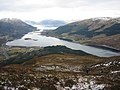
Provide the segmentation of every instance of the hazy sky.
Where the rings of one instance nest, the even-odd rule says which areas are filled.
[[[120,15],[120,0],[0,0],[0,18],[9,18],[7,17],[14,18],[18,18],[24,20],[32,20],[39,21],[45,19],[52,19],[69,20],[77,20],[89,18],[96,17],[119,17]]]

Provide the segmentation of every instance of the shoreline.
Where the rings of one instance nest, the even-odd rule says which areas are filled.
[[[101,45],[87,44],[82,44],[84,43],[81,44],[80,42],[76,42],[70,39],[64,38],[62,37],[58,37],[47,35],[40,33],[41,35],[48,36],[60,39],[60,40],[64,40],[65,41],[74,43],[83,45],[88,46],[89,46],[102,49],[111,51],[116,53],[120,53],[120,50],[113,47],[106,46],[104,45],[105,46]],[[26,46],[16,46],[19,47],[28,47]],[[8,44],[7,46],[9,46]],[[15,45],[14,47],[16,47]],[[12,45],[12,47],[13,47],[13,46]],[[32,45],[32,47],[33,47],[33,46]],[[36,47],[36,46],[35,45],[35,47]]]
[[[102,49],[108,50],[113,52],[120,53],[120,50],[116,48],[105,45],[101,45],[89,44],[83,44],[81,45],[89,46]],[[80,42],[76,42],[70,39],[65,38],[61,37],[57,37],[43,34],[41,32],[41,35],[43,35],[57,38],[61,40],[62,40],[74,43],[81,44]]]
[[[120,50],[113,47],[112,47],[105,45],[99,45],[91,44],[86,45],[89,46],[99,48],[112,51],[115,52],[120,53]]]
[[[75,42],[73,40],[65,38],[58,38],[58,39],[70,42]],[[56,38],[56,37],[55,36],[55,38]]]
[[[105,45],[101,45],[91,44],[83,44],[81,45],[89,46],[102,49],[108,50],[114,52],[120,53],[120,50],[116,48],[109,46]],[[60,38],[57,39],[63,40],[74,43],[81,44],[80,42],[76,42],[70,39],[60,37]],[[57,38],[56,36],[55,38]]]

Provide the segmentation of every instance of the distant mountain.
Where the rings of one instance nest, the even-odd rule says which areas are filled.
[[[74,40],[72,41],[77,41],[81,43],[81,41],[82,39],[82,42],[86,42],[90,44],[90,43],[94,44],[93,41],[94,39],[94,41],[97,40],[96,42],[98,42],[100,38],[101,39],[102,45],[106,44],[104,45],[114,46],[114,47],[118,48],[118,46],[116,47],[116,45],[110,44],[108,44],[104,43],[104,42],[101,38],[105,37],[104,38],[105,41],[106,39],[105,40],[106,36],[108,38],[109,36],[109,40],[111,40],[110,42],[115,44],[119,44],[120,45],[120,18],[114,18],[106,17],[102,17],[100,18],[93,18],[80,21],[75,22],[62,26],[58,27],[56,30],[52,31],[46,32],[47,35],[58,37],[67,38]],[[115,41],[115,37],[112,36],[117,35],[117,38],[119,42],[117,42]],[[100,46],[101,44],[99,41]],[[120,47],[119,48],[120,50]]]
[[[34,21],[28,20],[27,20],[24,22],[30,25],[37,25],[39,23]]]
[[[5,19],[1,19],[0,22],[0,34],[1,38],[3,36],[8,36],[8,39],[10,37],[15,38],[13,39],[19,38],[25,34],[34,30],[36,30],[36,28],[30,25],[29,25],[22,21],[18,19],[14,19],[4,18]]]
[[[49,19],[51,20],[44,20],[39,23],[41,25],[48,27],[58,27],[66,24],[66,22],[64,21],[59,20],[55,20]]]

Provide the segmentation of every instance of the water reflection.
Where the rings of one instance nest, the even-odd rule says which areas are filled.
[[[76,50],[81,50],[86,52],[97,56],[104,57],[116,56],[120,55],[120,53],[113,52],[108,50],[101,49],[89,46],[87,46],[79,44],[66,41],[58,39],[58,38],[51,37],[47,37],[42,35],[40,35],[39,31],[37,32],[31,32],[27,34],[20,39],[5,43],[7,44],[5,45],[14,46],[24,46],[28,47],[35,46],[44,47],[48,46],[63,45],[67,46],[69,48]],[[25,40],[26,38],[30,38],[31,39]]]

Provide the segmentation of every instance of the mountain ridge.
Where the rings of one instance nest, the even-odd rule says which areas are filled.
[[[105,18],[93,18],[87,19],[80,21],[75,22],[62,26],[61,26],[56,29],[52,31],[49,31],[42,33],[49,36],[53,36],[59,38],[63,38],[70,39],[76,42],[87,44],[94,44],[93,40],[94,41],[96,41],[96,43],[99,39],[103,38],[105,39],[109,37],[111,39],[109,39],[111,43],[110,44],[108,43],[106,44],[105,42],[107,41],[104,42],[104,40],[101,40],[103,43],[99,43],[99,45],[104,45],[104,44],[109,46],[114,47],[118,49],[120,49],[120,47],[116,46],[118,43],[120,46],[120,43],[115,41],[116,37],[118,40],[116,41],[119,41],[120,39],[120,19],[119,17],[115,18],[106,17],[108,18],[103,17]],[[115,35],[117,36],[114,36]]]
[[[8,18],[4,18],[0,20],[0,36],[7,36],[15,38],[14,39],[22,37],[23,35],[34,30],[36,30],[36,28],[26,23],[19,19],[13,18],[12,19]]]

